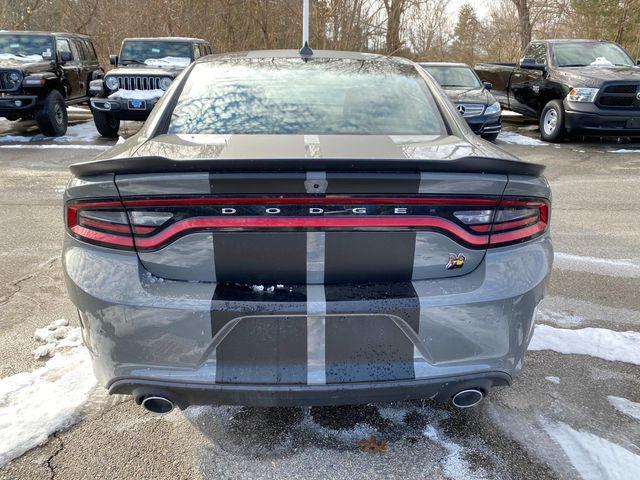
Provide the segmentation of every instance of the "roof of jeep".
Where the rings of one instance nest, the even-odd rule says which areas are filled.
[[[123,39],[123,42],[128,41],[172,41],[176,42],[199,43],[208,43],[207,41],[199,38],[181,37],[132,37]]]
[[[303,57],[311,59],[342,59],[367,61],[385,61],[406,64],[413,64],[413,62],[405,58],[399,57],[368,53],[345,51],[321,50],[314,50],[313,55]],[[298,50],[290,49],[282,50],[260,50],[218,54],[205,56],[198,59],[195,63],[205,63],[222,59],[229,58],[301,58],[302,56]]]
[[[28,35],[59,36],[78,37],[90,39],[88,35],[73,33],[61,32],[34,31],[20,31],[0,30],[0,34],[17,34]]]

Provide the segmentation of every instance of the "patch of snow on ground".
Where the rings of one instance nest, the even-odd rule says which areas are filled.
[[[548,322],[565,327],[570,327],[577,326],[584,322],[584,318],[580,316],[562,312],[559,312],[542,308],[538,310],[536,321]]]
[[[640,478],[640,456],[616,444],[591,433],[574,429],[561,421],[556,424],[543,425],[546,431],[561,447],[573,466],[584,480],[634,480]]]
[[[508,144],[524,145],[529,146],[548,146],[549,144],[533,138],[513,132],[502,130],[498,136],[498,140]]]
[[[555,376],[546,376],[545,379],[550,382],[556,384],[560,384],[560,378],[559,378]]]
[[[479,472],[472,472],[467,461],[462,456],[464,450],[462,446],[445,437],[443,433],[430,424],[423,431],[424,436],[438,445],[446,451],[446,455],[443,460],[443,468],[445,475],[452,479],[464,479],[487,478]]]
[[[640,154],[640,149],[610,149],[606,151],[609,153],[625,153]]]
[[[622,413],[631,417],[635,419],[640,420],[640,404],[621,397],[612,396],[608,396],[607,398],[610,404],[615,408]]]
[[[108,96],[108,98],[113,99],[136,100],[154,100],[160,98],[164,94],[164,90],[159,89],[147,90],[128,90],[120,89]]]
[[[30,135],[0,135],[0,142],[23,142],[50,141],[60,143],[79,142],[88,143],[101,138],[92,120],[91,121],[81,123],[69,126],[65,135],[58,137],[46,137],[42,134]],[[100,148],[104,147],[103,145],[97,146],[91,145],[95,148]],[[44,145],[41,147],[49,147],[50,145]],[[12,144],[11,148],[16,148]]]
[[[640,333],[631,331],[621,332],[598,328],[569,329],[555,328],[544,324],[536,325],[533,337],[529,346],[529,350],[550,350],[560,353],[586,355],[610,361],[618,361],[640,365]]]
[[[51,347],[48,355],[54,355],[42,367],[30,372],[25,372],[0,379],[0,467],[29,450],[46,442],[49,435],[59,430],[70,427],[77,421],[81,408],[86,402],[96,383],[88,351],[81,345],[79,328],[69,328],[66,320],[61,320],[41,329],[36,330],[35,336],[43,345]]]
[[[584,272],[617,277],[640,278],[640,263],[627,259],[608,259],[585,256],[576,255],[560,252],[556,252],[554,256],[554,268],[565,270]]]

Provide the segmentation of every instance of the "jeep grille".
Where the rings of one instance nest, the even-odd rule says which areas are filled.
[[[118,79],[119,87],[120,89],[129,90],[151,90],[160,89],[160,81],[161,77],[157,76],[119,76],[119,75],[115,77]]]

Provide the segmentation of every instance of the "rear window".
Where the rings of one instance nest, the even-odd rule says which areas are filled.
[[[195,65],[186,82],[171,116],[168,132],[178,134],[392,134],[440,135],[445,133],[444,123],[431,93],[413,65],[373,59],[369,60],[317,59],[305,62],[301,59],[282,58],[252,59],[242,58]]]

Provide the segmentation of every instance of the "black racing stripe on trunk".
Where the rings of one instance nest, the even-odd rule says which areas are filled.
[[[218,282],[247,283],[251,285],[304,284],[306,280],[307,259],[306,246],[306,232],[221,232],[214,234],[214,249],[216,276]]]
[[[382,173],[361,173],[355,174],[335,172],[327,172],[327,178],[328,184],[327,193],[334,194],[340,193],[351,194],[415,194],[419,193],[420,177],[419,172],[414,172],[396,174]]]
[[[216,383],[269,383],[286,384],[305,383],[307,374],[306,339],[306,290],[304,286],[287,287],[276,289],[271,293],[265,291],[260,292],[250,287],[228,284],[217,284],[212,301],[212,335],[214,336],[229,322],[240,317],[245,317],[233,328],[216,349]]]
[[[402,232],[325,232],[325,283],[357,283],[380,282],[409,281],[412,277],[416,236],[415,232],[409,231]]]
[[[416,333],[419,326],[419,300],[410,281],[392,284],[381,285],[327,286],[325,290],[327,305],[327,314],[346,314],[342,316],[328,316],[325,323],[326,383],[379,381],[409,379],[415,378],[414,363],[414,345],[406,335],[388,315],[399,317]],[[365,314],[370,311],[372,301],[376,301],[379,306],[376,316]],[[347,300],[351,302],[349,312],[342,302]],[[351,317],[348,313],[356,314]]]
[[[306,173],[237,173],[224,174],[211,172],[209,176],[210,189],[212,194],[300,194],[306,193],[305,183]]]

